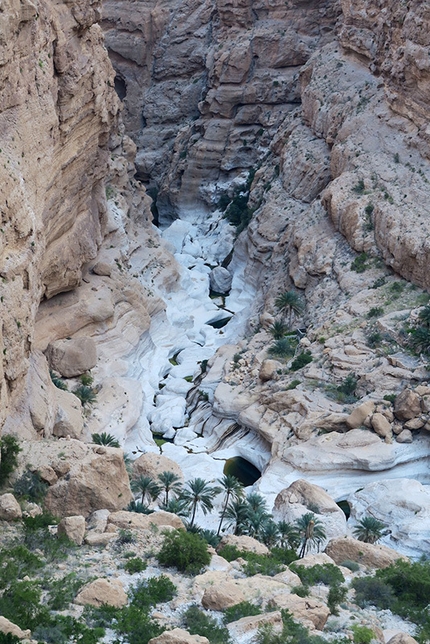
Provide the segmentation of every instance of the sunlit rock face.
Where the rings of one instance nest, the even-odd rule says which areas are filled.
[[[100,16],[100,2],[38,2],[10,0],[2,13],[0,23],[0,128],[1,132],[0,173],[1,228],[0,247],[2,324],[0,330],[0,347],[2,359],[0,370],[0,422],[9,414],[23,387],[33,335],[34,319],[40,299],[71,289],[80,282],[82,264],[95,256],[102,238],[105,218],[105,202],[103,180],[107,165],[107,142],[118,108],[118,101],[113,89],[114,75],[104,47],[101,29],[96,22]]]

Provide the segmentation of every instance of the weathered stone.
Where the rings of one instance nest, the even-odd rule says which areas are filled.
[[[58,480],[58,477],[55,471],[51,466],[47,465],[39,468],[38,467],[38,472],[42,480],[51,485],[55,484]]]
[[[18,502],[15,498],[13,494],[7,493],[0,496],[0,519],[7,520],[5,521],[20,519],[22,515],[21,507]]]
[[[105,262],[98,262],[93,266],[92,270],[94,274],[101,276],[104,276],[111,277],[112,267],[109,263]]]
[[[100,533],[93,531],[95,532],[90,532],[85,536],[84,540],[87,545],[94,546],[105,546],[116,537],[116,532],[108,532]]]
[[[49,343],[46,354],[51,368],[57,371],[63,376],[67,378],[78,376],[93,368],[97,362],[97,352],[95,342],[92,338],[86,337],[80,337],[54,341],[56,342]]]
[[[379,413],[374,413],[371,419],[371,423],[374,430],[378,435],[385,439],[392,435],[391,424],[383,414]]]
[[[100,578],[87,585],[79,592],[74,601],[78,604],[99,607],[103,605],[107,605],[120,608],[127,604],[127,597],[122,584],[119,580],[111,580]]]
[[[397,396],[394,405],[394,414],[396,418],[402,421],[406,421],[421,415],[421,404],[420,397],[413,391],[409,389],[405,389]]]
[[[56,388],[55,394],[57,405],[57,409],[52,432],[54,436],[61,437],[68,437],[78,439],[82,436],[83,422],[82,405],[79,399],[73,394]]]
[[[394,635],[388,642],[387,644],[418,644],[416,640],[411,636],[405,633],[399,633],[395,635]]]
[[[282,616],[280,611],[275,611],[260,615],[245,617],[229,624],[228,627],[230,634],[234,637],[234,641],[239,641],[243,636],[259,629],[264,625],[268,625],[272,626],[275,633],[282,630]]]
[[[230,292],[232,281],[232,276],[230,272],[226,269],[220,266],[218,266],[211,270],[209,277],[210,281],[210,287],[213,292],[222,294],[226,294]]]
[[[0,632],[6,634],[10,633],[12,635],[20,639],[29,638],[31,637],[31,630],[23,630],[18,626],[6,618],[0,615]]]
[[[166,471],[171,472],[177,476],[183,482],[183,474],[180,466],[173,460],[162,454],[151,452],[147,453],[142,455],[133,462],[133,477],[135,478],[141,475],[150,477],[156,480],[159,475]]]
[[[180,517],[169,512],[159,511],[149,515],[125,511],[120,511],[116,512],[112,512],[108,518],[108,525],[112,524],[117,527],[123,529],[128,529],[132,528],[137,529],[149,529],[151,525],[160,526],[169,526],[175,529],[184,529],[184,524]]]
[[[325,553],[329,555],[338,565],[347,560],[351,560],[369,567],[382,568],[386,568],[400,559],[405,559],[399,553],[385,546],[375,544],[371,544],[356,540],[349,537],[332,539],[325,548]]]
[[[217,611],[224,610],[245,600],[245,598],[240,588],[233,580],[217,585],[211,586],[206,588],[202,599],[202,604],[204,608]]]
[[[413,441],[413,437],[412,433],[409,429],[405,429],[399,433],[396,437],[396,441],[399,443],[412,443]]]
[[[354,409],[352,413],[346,418],[345,422],[348,428],[353,429],[359,428],[363,424],[366,417],[373,413],[376,404],[372,401],[366,401]]]
[[[238,550],[242,551],[253,552],[259,554],[269,554],[269,550],[266,546],[255,539],[251,537],[245,536],[239,536],[228,534],[223,537],[218,547],[220,549],[227,545],[236,547]]]
[[[278,361],[270,359],[265,359],[262,364],[259,371],[259,377],[262,382],[266,382],[278,378],[278,371],[283,369],[283,365]]]
[[[330,613],[330,611],[325,604],[311,597],[302,598],[294,594],[283,593],[276,596],[276,602],[279,608],[288,609],[294,616],[294,618],[302,622],[305,626],[319,630],[323,629]]]
[[[148,644],[209,644],[209,641],[206,637],[198,635],[191,635],[188,631],[178,628],[174,628],[176,629],[166,631],[159,636],[149,640]]]
[[[425,425],[425,421],[422,418],[419,417],[411,419],[404,424],[405,429],[412,430],[416,430],[421,428]]]
[[[77,515],[79,516],[69,516],[62,519],[58,525],[58,535],[65,535],[70,541],[74,542],[78,546],[82,545],[84,537],[85,531],[85,517]]]

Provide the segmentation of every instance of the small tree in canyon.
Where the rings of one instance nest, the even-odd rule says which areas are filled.
[[[304,305],[302,300],[300,296],[294,291],[287,291],[278,296],[275,301],[275,305],[282,314],[288,316],[288,325],[290,329],[292,325],[292,321],[295,316],[299,316],[304,310]]]

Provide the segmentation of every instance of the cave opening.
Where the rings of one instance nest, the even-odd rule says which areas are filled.
[[[127,94],[127,88],[125,80],[120,76],[117,73],[114,80],[114,84],[115,90],[117,94],[121,101],[124,100]]]
[[[351,508],[347,500],[342,500],[338,502],[337,503],[338,507],[343,511],[347,520],[349,519],[351,512]]]
[[[223,472],[226,475],[234,476],[246,487],[254,484],[261,476],[260,470],[247,460],[240,456],[236,456],[226,460]]]

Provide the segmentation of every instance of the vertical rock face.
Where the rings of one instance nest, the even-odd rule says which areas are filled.
[[[126,124],[138,144],[137,167],[141,177],[159,188],[158,207],[162,214],[171,214],[198,201],[212,201],[206,187],[209,182],[230,180],[246,169],[252,168],[267,149],[273,136],[274,128],[299,99],[298,69],[317,48],[332,40],[339,7],[337,0],[318,2],[252,2],[248,0],[219,0],[215,3],[189,1],[185,3],[165,2],[130,3],[107,0],[104,5],[103,24],[112,61],[118,73],[117,83],[125,102]]]
[[[0,246],[2,325],[0,329],[0,348],[2,359],[0,370],[0,422],[7,415],[9,403],[19,394],[28,365],[35,315],[40,299],[72,288],[80,282],[82,264],[95,256],[102,236],[105,213],[103,180],[107,162],[107,141],[118,107],[118,101],[113,89],[113,72],[103,44],[102,29],[95,23],[100,17],[100,2],[67,2],[43,0],[7,0],[0,17],[0,129],[1,133],[0,170],[0,201],[1,205]]]

